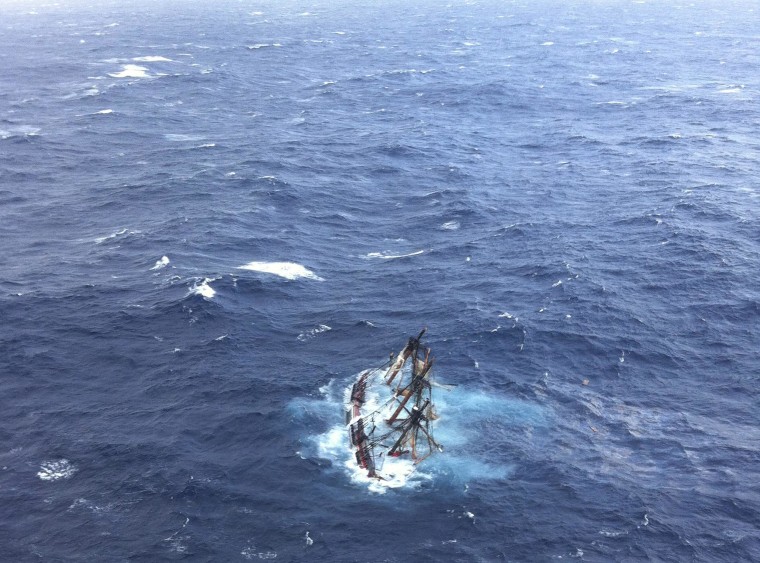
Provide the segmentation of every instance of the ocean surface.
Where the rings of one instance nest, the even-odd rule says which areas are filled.
[[[755,2],[586,0],[406,2],[393,0],[157,1],[5,0],[0,6],[0,558],[1,562],[305,561],[358,562],[625,561],[760,561],[760,103],[760,10]],[[436,391],[435,437],[445,446],[399,488],[374,487],[349,467],[343,403],[345,390],[363,370],[383,363],[425,326],[437,380],[457,387]]]

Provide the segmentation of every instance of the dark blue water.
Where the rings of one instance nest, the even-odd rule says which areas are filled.
[[[422,2],[193,2],[47,3],[33,0],[4,2],[0,9],[0,555],[2,561],[502,561],[750,561],[760,559],[760,431],[758,427],[760,324],[760,106],[759,16],[754,2]],[[446,446],[408,486],[378,494],[352,478],[330,440],[343,421],[342,392],[357,372],[380,363],[426,325],[439,381],[458,384],[454,391],[440,394],[436,437]]]

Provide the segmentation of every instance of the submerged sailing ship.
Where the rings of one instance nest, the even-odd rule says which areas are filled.
[[[349,395],[346,415],[351,445],[355,452],[356,464],[367,471],[367,476],[383,480],[391,478],[383,472],[384,462],[399,458],[409,460],[416,465],[437,451],[443,451],[442,446],[433,439],[431,424],[436,418],[432,396],[431,370],[433,363],[429,348],[422,348],[420,341],[427,329],[423,329],[417,337],[412,337],[398,355],[391,354],[390,360],[384,366],[362,372],[353,386]]]

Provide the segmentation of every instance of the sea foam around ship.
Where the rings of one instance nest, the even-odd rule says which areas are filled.
[[[508,479],[513,467],[505,462],[494,463],[490,451],[503,446],[515,430],[528,431],[533,428],[548,426],[551,416],[536,404],[460,386],[445,390],[434,387],[435,412],[439,418],[433,422],[433,436],[443,447],[443,452],[436,452],[417,466],[407,457],[383,459],[380,472],[385,480],[367,477],[367,471],[357,465],[345,420],[345,414],[353,384],[359,376],[359,373],[347,380],[333,380],[319,389],[319,398],[299,398],[290,402],[289,409],[296,420],[315,417],[318,424],[327,430],[316,434],[304,434],[302,440],[304,447],[300,453],[303,457],[315,457],[329,460],[334,467],[340,468],[349,481],[373,493],[384,494],[390,489],[412,489],[445,483],[466,489],[471,482]],[[376,387],[382,386],[382,373],[375,373],[374,388],[368,386],[366,412],[372,412],[381,406],[381,400]]]

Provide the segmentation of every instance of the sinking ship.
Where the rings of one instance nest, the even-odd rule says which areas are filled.
[[[411,337],[404,348],[397,354],[391,353],[389,361],[383,366],[362,372],[348,394],[346,418],[348,433],[358,466],[367,472],[367,476],[391,483],[400,471],[408,474],[418,464],[437,451],[443,451],[443,447],[432,436],[432,424],[437,418],[432,396],[431,370],[434,360],[430,354],[430,349],[422,346],[420,341],[425,332],[424,328],[417,337]]]

